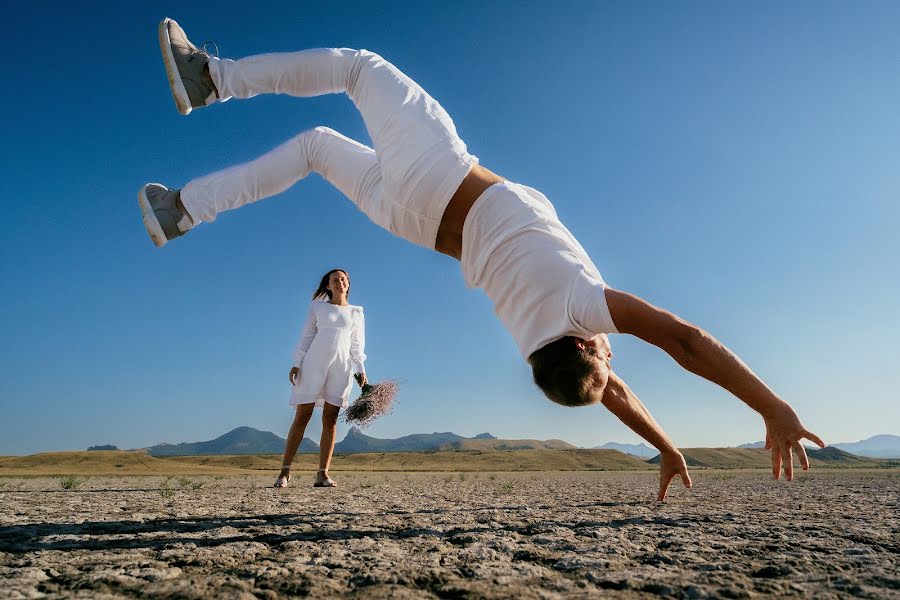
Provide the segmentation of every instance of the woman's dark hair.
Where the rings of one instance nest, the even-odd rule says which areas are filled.
[[[572,407],[594,404],[597,400],[594,382],[599,375],[595,358],[596,350],[591,347],[580,349],[572,336],[567,336],[548,344],[533,353],[528,359],[532,367],[534,382],[550,400],[561,405]]]
[[[349,298],[350,289],[349,282],[350,280],[349,275],[346,270],[337,268],[338,269],[332,269],[323,276],[318,287],[311,297],[314,300],[325,298],[331,300],[332,296],[332,292],[326,288],[330,281],[330,277],[333,273],[338,272],[344,273],[348,281],[348,287],[347,294]]]

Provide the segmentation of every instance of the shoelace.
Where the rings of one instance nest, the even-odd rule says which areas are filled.
[[[218,47],[216,43],[212,41],[205,41],[202,45],[202,50],[208,55],[214,56],[215,58],[219,58],[219,51]],[[207,45],[211,45],[215,50],[215,54],[214,54],[207,50]]]

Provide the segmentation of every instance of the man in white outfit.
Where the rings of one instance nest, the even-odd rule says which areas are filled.
[[[679,475],[686,487],[691,485],[684,458],[644,406],[610,367],[611,354],[606,333],[628,333],[662,348],[686,369],[722,386],[762,415],[767,429],[767,447],[772,449],[773,477],[793,478],[792,454],[796,451],[803,469],[809,468],[802,437],[824,446],[818,437],[804,428],[791,406],[768,388],[740,359],[707,332],[631,294],[608,287],[584,249],[558,219],[551,202],[537,190],[505,180],[480,165],[459,137],[448,113],[416,83],[379,55],[364,50],[322,49],[250,57],[236,61],[217,59],[193,45],[175,21],[166,18],[159,26],[160,46],[176,105],[182,114],[214,103],[271,92],[303,97],[345,92],[360,111],[373,143],[373,149],[322,126],[306,131],[259,158],[192,181],[180,190],[147,183],[138,194],[145,226],[157,247],[203,223],[215,221],[218,214],[284,191],[313,171],[332,183],[375,223],[400,237],[460,260],[466,284],[483,289],[532,370],[535,382],[551,400],[572,407],[600,402],[661,452],[659,499],[664,499],[671,480]]]

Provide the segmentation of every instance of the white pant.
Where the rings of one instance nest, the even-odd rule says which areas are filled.
[[[440,220],[448,202],[477,159],[468,153],[449,115],[421,87],[383,58],[366,50],[318,49],[292,53],[259,55],[235,61],[210,59],[210,74],[223,102],[233,97],[244,99],[263,93],[283,93],[301,98],[345,91],[360,111],[374,145],[374,150],[323,126],[304,132],[257,159],[189,182],[180,193],[183,204],[195,222],[214,220],[219,213],[280,193],[312,172],[317,172],[343,193],[376,224],[409,241],[433,249]]]

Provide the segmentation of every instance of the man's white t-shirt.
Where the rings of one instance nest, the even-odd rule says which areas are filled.
[[[482,288],[493,303],[495,313],[514,338],[522,356],[527,360],[535,351],[552,342],[567,336],[589,339],[600,333],[617,333],[604,296],[605,283],[598,270],[576,239],[559,220],[553,206],[543,194],[529,187],[507,181],[489,187],[473,205],[464,223],[461,265],[466,285],[471,288]]]

